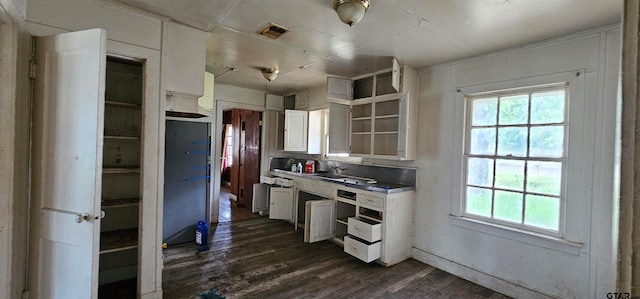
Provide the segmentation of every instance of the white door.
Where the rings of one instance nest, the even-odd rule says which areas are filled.
[[[28,298],[97,298],[99,248],[101,179],[106,53],[106,32],[101,29],[89,30],[38,38],[36,42],[36,60],[37,68],[33,114],[32,201],[31,207]]]
[[[342,153],[349,153],[350,121],[350,106],[336,103],[330,103],[329,110],[329,153],[333,154]]]
[[[305,233],[305,242],[312,243],[333,238],[335,234],[335,200],[314,200],[306,202]]]
[[[270,196],[269,219],[280,219],[284,220],[293,221],[293,210],[294,202],[293,193],[294,189],[292,188],[270,187]]]
[[[284,146],[284,151],[297,151],[306,152],[307,150],[308,119],[308,111],[292,110],[285,110]]]

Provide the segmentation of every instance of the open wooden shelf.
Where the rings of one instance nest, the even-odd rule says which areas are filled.
[[[140,136],[118,136],[110,135],[106,135],[105,134],[104,139],[111,140],[140,140]]]
[[[121,199],[113,199],[103,200],[101,206],[104,208],[112,208],[121,207],[134,206],[139,205],[140,198],[123,198]]]
[[[131,249],[138,247],[138,228],[133,228],[131,229],[127,229],[112,231],[101,232],[100,243],[100,254],[110,253],[113,252]]]

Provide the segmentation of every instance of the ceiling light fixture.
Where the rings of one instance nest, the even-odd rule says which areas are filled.
[[[261,70],[262,74],[266,80],[270,81],[274,80],[279,72],[279,69],[277,68],[273,69],[269,69],[265,68]]]
[[[342,22],[350,26],[354,24],[359,22],[363,17],[369,6],[369,0],[333,0],[333,7]]]

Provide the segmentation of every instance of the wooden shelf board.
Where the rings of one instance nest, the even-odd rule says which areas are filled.
[[[104,139],[117,140],[140,140],[140,136],[118,136],[110,135],[106,135],[105,134]]]
[[[112,208],[119,207],[132,206],[139,205],[140,198],[123,198],[121,199],[113,199],[103,200],[101,206],[107,208]]]
[[[359,121],[370,120],[373,118],[369,116],[370,117],[356,117],[352,118],[352,121]]]
[[[138,228],[134,228],[130,229],[119,230],[113,231],[101,232],[100,237],[100,253],[106,253],[130,249],[134,248],[138,246]]]
[[[106,105],[120,107],[127,108],[140,109],[142,105],[138,104],[125,102],[118,101],[106,100],[105,103]]]
[[[385,115],[375,116],[375,119],[379,119],[392,118],[397,118],[400,116],[397,114],[391,114],[389,115]]]
[[[355,135],[366,135],[364,134],[368,135],[371,135],[371,132],[353,132],[350,134]]]
[[[400,132],[396,131],[382,131],[380,132],[375,132],[375,135],[392,134],[397,134]]]
[[[136,166],[137,167],[103,167],[103,174],[113,174],[132,173],[138,173],[140,172],[140,168]]]
[[[343,217],[345,218],[340,218],[336,219],[337,222],[345,225],[348,225],[348,217]]]
[[[358,215],[363,218],[379,222],[382,222],[382,219],[377,217],[378,216],[369,215],[361,213]]]

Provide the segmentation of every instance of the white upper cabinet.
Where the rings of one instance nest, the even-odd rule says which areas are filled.
[[[329,138],[329,153],[349,153],[354,156],[382,159],[405,160],[415,160],[417,108],[416,102],[417,88],[417,71],[409,66],[399,67],[394,59],[394,68],[357,78],[353,82],[353,100],[350,106],[331,103],[330,107]]]
[[[329,146],[328,153],[330,154],[349,153],[349,143],[350,121],[350,106],[348,105],[334,103],[330,103],[329,122]]]
[[[203,96],[204,90],[204,78],[206,59],[206,32],[169,21],[164,23],[163,28],[165,32],[165,41],[163,50],[165,63],[164,66],[166,70],[166,88],[168,93],[182,94],[197,97]]]
[[[308,111],[292,110],[285,110],[284,142],[284,150],[286,151],[307,152],[308,132]]]
[[[268,94],[266,94],[265,102],[265,106],[266,110],[284,111],[284,96],[280,95]]]
[[[309,95],[309,91],[305,91],[295,94],[295,109],[298,110],[307,110],[309,107],[309,100],[310,96]]]
[[[353,100],[353,83],[351,79],[342,78],[334,77],[327,77],[327,98],[332,99]]]

